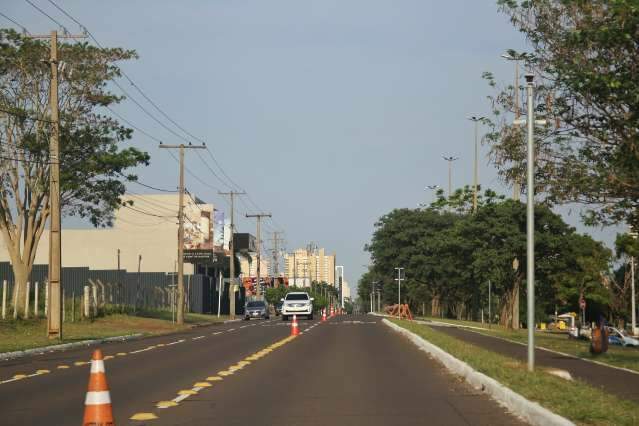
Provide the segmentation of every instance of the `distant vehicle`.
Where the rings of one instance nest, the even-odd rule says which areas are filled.
[[[281,299],[282,305],[281,312],[283,321],[286,321],[291,315],[306,316],[309,320],[313,319],[313,303],[314,298],[312,298],[305,292],[292,292],[287,294],[285,298]]]
[[[252,318],[258,318],[269,319],[270,317],[268,306],[265,301],[259,300],[261,301],[250,301],[246,303],[244,320],[249,320]]]
[[[283,302],[279,301],[281,302],[277,302],[274,307],[276,317],[277,315],[278,317],[281,313]]]
[[[629,346],[639,347],[639,340],[632,337],[627,334],[624,330],[620,330],[614,327],[607,327],[609,335],[609,343],[612,344],[624,346],[624,347]]]

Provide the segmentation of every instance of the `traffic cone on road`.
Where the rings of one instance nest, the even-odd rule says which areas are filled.
[[[111,400],[105,373],[102,351],[98,349],[94,351],[91,362],[90,379],[89,377],[88,389],[85,400],[85,408],[83,426],[116,426],[113,418]]]
[[[321,320],[322,322],[326,322],[327,318],[326,317],[326,309],[325,307],[322,311],[322,316]]]
[[[291,336],[295,336],[299,335],[299,331],[297,319],[296,315],[294,313],[293,318],[293,320],[291,326]]]

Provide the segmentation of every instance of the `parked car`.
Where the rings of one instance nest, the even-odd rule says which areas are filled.
[[[267,303],[262,300],[257,301],[250,301],[246,303],[244,319],[249,320],[252,318],[258,318],[269,319],[270,315]]]
[[[292,292],[287,294],[285,298],[281,299],[282,305],[281,312],[283,321],[286,321],[291,315],[306,316],[309,320],[313,319],[313,303],[314,298],[312,298],[305,292]]]
[[[276,317],[277,315],[278,317],[281,313],[283,302],[279,301],[281,302],[277,302],[274,307]]]
[[[614,327],[607,327],[609,335],[609,343],[612,344],[624,346],[624,347],[629,346],[639,347],[639,340],[628,335],[625,330],[620,330]]]

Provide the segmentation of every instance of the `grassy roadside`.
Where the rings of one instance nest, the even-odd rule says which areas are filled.
[[[635,371],[639,371],[639,349],[635,348],[626,348],[610,345],[607,353],[599,355],[592,355],[589,351],[589,342],[587,341],[572,339],[568,339],[566,334],[539,331],[535,333],[535,346],[561,352],[581,358],[601,362],[610,365],[630,369]],[[498,325],[494,325],[489,329],[487,325],[479,322],[463,321],[434,318],[420,318],[420,319],[443,322],[457,325],[477,327],[483,330],[473,330],[484,334],[495,336],[521,343],[527,343],[527,330],[509,330],[506,328]]]
[[[464,342],[427,326],[406,321],[391,320],[395,323],[417,334],[470,365],[477,370],[496,380],[525,397],[538,403],[556,413],[569,419],[578,424],[589,425],[639,425],[639,404],[613,396],[580,381],[567,381],[539,370],[533,373],[528,372],[525,364],[514,359]]]
[[[63,342],[49,340],[46,336],[46,319],[15,320],[0,321],[0,353],[14,351],[63,343],[68,343],[86,340],[134,334],[152,335],[165,334],[184,330],[192,327],[196,324],[220,322],[228,318],[224,317],[218,318],[210,315],[186,314],[186,324],[182,326],[172,323],[170,311],[167,318],[162,318],[166,315],[158,312],[141,312],[144,316],[134,316],[122,314],[114,314],[100,317],[92,321],[64,322],[63,337]]]

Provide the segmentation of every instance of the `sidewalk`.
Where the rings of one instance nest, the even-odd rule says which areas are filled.
[[[536,366],[555,368],[568,371],[575,379],[579,379],[593,386],[625,399],[639,402],[639,374],[633,373],[619,369],[598,364],[573,357],[562,355],[538,348],[535,351],[535,362]],[[440,326],[433,324],[428,325],[465,342],[526,362],[527,358],[527,347],[517,343],[507,341],[501,338],[493,337],[453,326]]]

